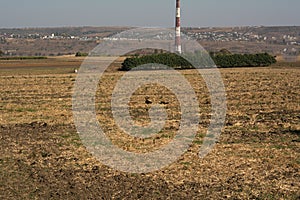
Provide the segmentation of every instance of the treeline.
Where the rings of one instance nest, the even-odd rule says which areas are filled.
[[[211,55],[211,56],[215,63],[218,67],[226,68],[233,67],[252,67],[269,66],[275,63],[276,63],[276,61],[275,57],[267,53],[261,53],[259,54],[225,54]]]
[[[43,56],[21,56],[19,57],[0,57],[0,60],[34,60],[47,59],[47,57]]]
[[[90,54],[83,52],[78,52],[74,55],[77,57],[86,57]]]
[[[163,54],[158,54],[146,55],[139,57],[140,56],[129,57],[131,58],[126,58],[122,64],[121,70],[126,71],[128,71],[139,66],[147,64],[147,65],[151,67],[151,63],[155,63],[164,65],[177,69],[190,69],[193,67],[192,66],[189,62],[178,55],[173,53],[161,53]],[[153,65],[151,69],[155,69],[155,65]]]
[[[276,63],[276,59],[271,55],[267,53],[255,54],[248,54],[210,53],[210,57],[207,53],[201,52],[196,52],[193,54],[187,54],[180,56],[176,54],[172,53],[152,54],[153,55],[136,56],[127,58],[122,64],[121,70],[128,71],[139,66],[151,63],[155,63],[165,65],[177,69],[190,69],[194,68],[191,63],[183,58],[188,58],[193,64],[199,66],[203,68],[208,68],[216,66],[220,68],[239,67],[250,67],[269,66]],[[152,69],[155,69],[155,65],[153,65]]]

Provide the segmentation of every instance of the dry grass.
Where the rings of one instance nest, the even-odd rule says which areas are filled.
[[[159,171],[146,174],[126,174],[109,168],[96,161],[83,147],[73,125],[71,100],[73,87],[76,76],[71,70],[79,66],[79,61],[62,60],[52,60],[47,63],[29,63],[17,65],[16,63],[0,64],[0,78],[0,138],[0,198],[5,199],[51,198],[56,199],[92,198],[147,199],[252,199],[299,199],[300,177],[299,169],[300,163],[300,121],[299,117],[300,109],[300,68],[280,66],[268,68],[221,69],[227,93],[228,109],[225,127],[220,141],[212,152],[205,159],[199,159],[197,154],[209,123],[210,109],[209,96],[204,81],[191,70],[182,72],[194,87],[201,106],[201,120],[197,137],[188,151],[175,163]],[[122,133],[114,123],[110,109],[110,96],[115,83],[124,73],[111,71],[106,74],[99,86],[96,105],[99,120],[105,130],[109,130],[112,141],[120,147],[129,151],[144,152],[160,147],[170,141],[178,128],[179,110],[175,96],[164,88],[148,85],[139,89],[133,96],[130,104],[132,117],[139,123],[150,122],[146,112],[150,107],[143,102],[146,95],[154,102],[164,101],[169,117],[163,132],[151,138],[143,140],[134,138]]]

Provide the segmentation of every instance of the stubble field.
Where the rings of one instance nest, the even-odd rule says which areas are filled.
[[[204,81],[193,70],[181,71],[194,88],[199,100],[201,110],[198,134],[188,151],[173,164],[159,171],[142,174],[130,174],[117,171],[104,165],[91,156],[82,143],[75,127],[72,114],[72,96],[76,75],[73,71],[80,66],[82,60],[65,58],[45,61],[1,62],[0,68],[0,199],[154,199],[300,199],[300,175],[300,67],[288,67],[283,64],[266,68],[256,68],[220,69],[227,93],[227,115],[224,129],[219,142],[207,157],[200,159],[198,153],[210,121],[210,99]],[[135,92],[129,105],[132,117],[139,124],[149,124],[148,111],[152,104],[145,104],[145,98],[149,97],[152,102],[161,104],[168,112],[168,120],[162,132],[150,138],[142,139],[131,137],[121,132],[113,120],[110,106],[111,94],[116,83],[124,73],[112,70],[107,72],[99,84],[96,101],[97,119],[115,145],[128,151],[144,153],[159,148],[171,141],[179,127],[180,114],[178,101],[170,91],[158,85],[146,85]]]

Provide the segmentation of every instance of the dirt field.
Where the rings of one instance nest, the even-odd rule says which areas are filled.
[[[120,172],[103,165],[91,156],[82,144],[76,130],[72,116],[72,91],[76,76],[72,71],[80,66],[81,60],[63,58],[44,61],[1,61],[0,67],[0,199],[7,199],[296,199],[300,198],[300,89],[300,68],[283,64],[267,68],[220,69],[226,86],[228,110],[225,127],[219,142],[207,157],[200,159],[198,153],[210,119],[210,99],[204,82],[193,70],[181,71],[192,84],[199,98],[201,109],[198,135],[188,151],[175,163],[159,171],[145,174],[129,174]],[[158,148],[170,141],[178,129],[180,116],[178,102],[173,94],[167,90],[156,85],[147,85],[135,92],[130,103],[132,116],[139,123],[149,123],[147,112],[150,105],[145,104],[145,96],[150,97],[153,102],[164,102],[169,118],[162,133],[144,140],[130,137],[122,133],[114,123],[110,109],[110,96],[115,83],[125,73],[109,71],[100,83],[97,95],[96,106],[99,121],[105,130],[109,130],[113,143],[128,151],[143,152]]]

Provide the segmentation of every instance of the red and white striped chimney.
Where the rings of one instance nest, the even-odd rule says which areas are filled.
[[[176,22],[175,35],[176,39],[175,40],[176,52],[180,54],[182,53],[181,40],[181,34],[180,17],[181,13],[180,6],[180,0],[176,0]]]

